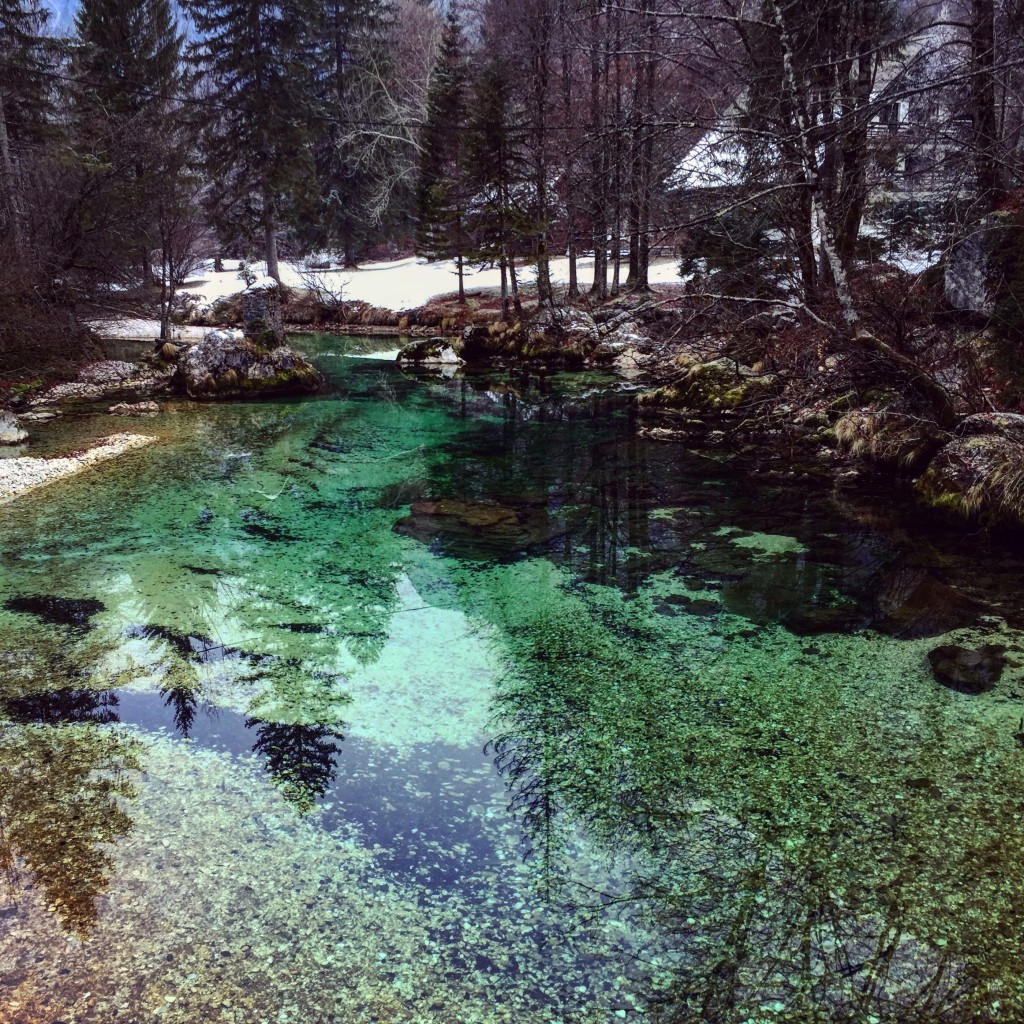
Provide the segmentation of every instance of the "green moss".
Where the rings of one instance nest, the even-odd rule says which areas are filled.
[[[700,413],[735,413],[745,410],[760,401],[769,400],[778,391],[778,378],[773,375],[756,375],[746,368],[737,369],[729,360],[721,360],[691,365],[680,382],[655,389],[642,395],[638,400],[641,406],[669,410],[687,410]]]

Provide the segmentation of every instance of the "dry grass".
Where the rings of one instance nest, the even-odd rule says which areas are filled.
[[[834,428],[837,440],[855,456],[908,471],[923,466],[941,444],[942,435],[935,423],[928,418],[904,412],[867,407],[850,411],[837,420]]]

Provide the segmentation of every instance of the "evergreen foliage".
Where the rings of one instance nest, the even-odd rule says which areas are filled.
[[[79,267],[95,277],[109,275],[111,270],[147,285],[152,277],[150,252],[158,245],[154,204],[155,193],[164,186],[166,141],[175,137],[174,123],[181,115],[178,97],[185,86],[182,57],[183,40],[168,0],[83,0],[76,17],[77,38],[72,59],[74,78],[72,101],[75,118],[75,144],[81,164],[80,190],[83,213],[76,242]]]
[[[465,194],[463,129],[466,123],[469,80],[469,72],[465,55],[465,39],[457,8],[449,8],[437,62],[431,76],[427,100],[427,120],[422,135],[417,196],[417,252],[429,260],[456,259],[459,264],[460,299],[464,299],[462,261],[465,251],[464,223],[466,198]]]
[[[38,141],[44,133],[48,110],[48,68],[53,60],[55,47],[43,36],[50,14],[38,0],[0,0],[0,130],[5,132],[8,147],[27,141]]]
[[[395,112],[387,94],[401,70],[393,65],[392,41],[396,14],[391,0],[330,0],[325,7],[317,45],[318,53],[316,96],[322,108],[331,112],[323,132],[315,139],[314,152],[318,199],[303,221],[301,235],[311,246],[341,250],[347,266],[355,265],[358,251],[383,235],[398,221],[407,220],[401,199],[391,193],[399,172],[395,160]]]
[[[308,200],[312,178],[311,137],[321,114],[314,97],[314,54],[322,12],[311,0],[188,0],[187,8],[201,37],[192,50],[212,107],[204,138],[204,154],[211,187],[209,210],[223,233],[241,232],[250,238],[262,230],[266,247],[269,274],[277,276],[277,235],[279,224]]]
[[[502,313],[508,314],[508,286],[517,312],[520,308],[515,263],[520,246],[529,247],[536,232],[530,216],[534,196],[530,184],[530,169],[526,155],[524,122],[516,108],[511,82],[512,68],[507,62],[495,57],[485,65],[474,82],[471,110],[466,135],[467,212],[466,217],[467,259],[486,264],[498,264],[502,271]]]

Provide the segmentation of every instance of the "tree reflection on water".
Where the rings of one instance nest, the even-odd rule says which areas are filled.
[[[669,645],[648,646],[643,608],[587,586],[556,594],[526,565],[519,602],[512,590],[490,604],[489,616],[501,625],[509,666],[494,704],[497,736],[489,745],[547,885],[563,899],[594,912],[619,908],[648,929],[635,960],[649,960],[659,993],[650,1009],[656,1021],[898,1021],[902,1024],[994,1020],[1012,1004],[1016,1020],[1024,1001],[1016,967],[1024,921],[1015,880],[1024,866],[1024,831],[1018,805],[1022,768],[1013,747],[962,721],[962,711],[943,694],[887,676],[886,693],[864,694],[857,674],[838,664],[830,673],[792,660],[781,674],[779,660],[723,659],[715,672],[689,670]],[[574,857],[582,842],[620,866],[618,888],[594,891]]]
[[[38,885],[46,901],[68,930],[85,939],[97,921],[99,899],[110,885],[113,862],[107,847],[128,834],[132,827],[128,802],[136,796],[134,776],[139,769],[140,744],[125,735],[89,725],[6,726],[0,750],[0,864],[9,901],[15,902]]]

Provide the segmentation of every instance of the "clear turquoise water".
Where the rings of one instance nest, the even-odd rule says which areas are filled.
[[[530,381],[408,377],[357,339],[309,338],[303,342],[332,381],[316,400],[215,406],[175,405],[135,427],[160,443],[1,508],[0,544],[0,1021],[588,1022],[1024,1020],[1021,976],[1024,860],[1020,556],[980,537],[928,530],[885,488],[867,497],[791,476],[788,463],[639,439],[614,380],[589,374]],[[996,689],[972,697],[938,685],[925,662],[929,649],[948,643],[1002,643],[1011,659]],[[38,453],[74,448],[124,426],[87,409],[39,430]],[[410,507],[430,499],[476,523],[472,528]]]

